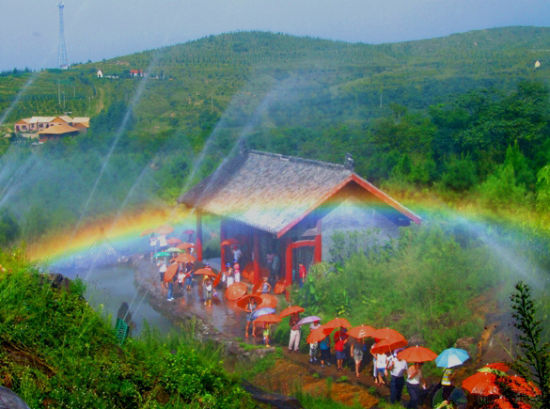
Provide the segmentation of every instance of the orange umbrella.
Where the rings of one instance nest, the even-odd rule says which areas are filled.
[[[427,348],[420,346],[413,346],[401,351],[397,354],[397,358],[401,360],[405,360],[407,362],[411,363],[415,363],[431,361],[435,360],[437,358],[437,354],[431,350]]]
[[[175,257],[174,261],[178,263],[194,263],[195,261],[195,257],[187,253],[182,253]]]
[[[338,327],[351,328],[352,326],[347,319],[339,317],[330,321],[323,325],[327,328],[331,328],[333,329]]]
[[[172,226],[168,225],[164,225],[155,229],[154,232],[155,232],[160,235],[166,235],[172,233],[174,230]]]
[[[273,324],[281,321],[281,319],[278,315],[274,314],[267,314],[259,317],[254,320],[255,324],[256,323]]]
[[[506,377],[502,379],[503,383],[507,385],[513,392],[529,397],[533,397],[541,395],[540,389],[534,384],[524,379],[523,377],[515,375],[511,375],[513,376]]]
[[[238,240],[233,238],[223,240],[220,244],[220,246],[230,246],[236,244],[238,244]]]
[[[236,301],[237,306],[248,312],[250,312],[247,308],[248,305],[251,299],[255,299],[256,305],[259,305],[262,301],[261,297],[257,295],[250,294],[246,294],[240,298]]]
[[[499,397],[499,398],[493,401],[494,407],[502,409],[515,409],[513,405],[511,404],[509,400],[504,397]],[[520,401],[516,401],[517,406],[518,405],[519,409],[530,409],[531,407],[530,405],[524,402]]]
[[[373,337],[373,334],[376,329],[370,326],[366,325],[359,325],[359,326],[351,328],[347,333],[348,335],[357,339],[360,339],[368,337]]]
[[[148,235],[152,233],[154,233],[154,229],[147,229],[142,232],[141,232],[140,236],[143,236]]]
[[[371,349],[371,354],[389,353],[396,349],[405,347],[408,343],[406,339],[402,338],[403,339],[396,339],[382,340],[373,345]]]
[[[304,312],[306,310],[302,307],[298,306],[289,306],[280,312],[279,315],[282,318],[289,316],[293,314],[300,313]]]
[[[243,296],[247,293],[248,289],[247,285],[246,284],[242,282],[237,282],[239,283],[234,283],[232,284],[226,289],[225,294],[226,298],[230,301],[235,301]]]
[[[497,376],[495,374],[487,372],[477,372],[477,373],[465,379],[462,383],[462,387],[472,394],[476,394],[484,396],[495,395],[500,395],[500,391],[496,383]]]
[[[168,266],[167,270],[164,275],[164,282],[169,282],[172,280],[176,273],[178,269],[178,265],[179,264],[175,263]]]
[[[212,277],[217,277],[217,275],[212,269],[208,268],[202,268],[197,270],[193,273],[196,275],[202,275]]]
[[[275,284],[273,292],[275,293],[273,294],[282,294],[285,290],[287,286],[286,283],[286,281],[282,280],[284,281],[279,281]]]
[[[389,328],[384,328],[378,329],[374,332],[373,336],[377,341],[382,340],[404,340],[405,338],[404,336],[397,331],[393,329]]]
[[[179,249],[186,250],[195,246],[194,244],[186,242],[185,242],[177,245],[177,246]]]
[[[314,343],[319,342],[325,338],[332,332],[333,328],[327,328],[323,326],[320,326],[320,327],[316,329],[311,331],[306,339],[306,342],[310,344]]]
[[[276,308],[278,303],[278,300],[276,296],[269,294],[260,294],[261,302],[259,306],[258,304],[258,308]]]
[[[166,240],[168,244],[173,245],[177,245],[181,243],[182,242],[179,238],[171,237]]]

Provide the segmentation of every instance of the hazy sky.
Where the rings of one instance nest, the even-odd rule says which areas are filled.
[[[239,30],[262,30],[366,43],[392,42],[427,38],[478,29],[512,25],[550,26],[550,0],[148,0],[65,0],[65,32],[69,63],[93,61],[166,45],[180,43],[207,35]],[[57,66],[58,22],[57,0],[0,0],[0,69],[52,67]]]

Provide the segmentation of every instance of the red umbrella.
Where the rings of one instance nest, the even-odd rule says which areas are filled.
[[[239,298],[236,302],[237,306],[244,310],[248,312],[250,312],[247,308],[248,305],[251,299],[255,300],[257,307],[262,301],[262,300],[260,296],[251,294],[247,294]]]
[[[179,264],[175,263],[168,266],[167,270],[164,275],[164,282],[169,282],[172,280],[176,273],[178,269],[178,265]]]
[[[157,234],[162,235],[166,235],[172,233],[174,230],[172,226],[168,225],[164,225],[159,227],[154,230]]]
[[[177,245],[181,243],[182,242],[179,238],[171,237],[166,240],[168,244],[173,245]]]
[[[278,300],[276,296],[269,294],[260,294],[261,302],[259,306],[258,304],[258,308],[276,308],[278,303]]]
[[[235,301],[237,300],[246,294],[248,290],[248,288],[246,284],[242,282],[237,282],[239,283],[234,283],[229,286],[226,290],[225,293],[226,298],[230,301]]]
[[[186,250],[190,248],[195,247],[195,245],[191,243],[185,242],[180,244],[179,244],[176,246],[180,249]]]
[[[541,391],[536,385],[520,376],[513,375],[508,377],[502,378],[503,383],[507,385],[513,392],[529,397],[533,397],[541,395]]]
[[[465,379],[462,383],[462,387],[472,394],[476,394],[484,396],[495,395],[500,395],[499,387],[495,384],[497,377],[495,374],[487,372],[477,372],[477,373]]]
[[[320,327],[310,332],[307,338],[306,337],[306,342],[310,344],[314,343],[319,342],[325,338],[332,332],[333,328],[327,328],[323,326],[320,326]]]
[[[397,354],[397,358],[401,360],[405,360],[406,362],[413,363],[432,361],[436,359],[437,355],[436,353],[429,349],[421,346],[413,346],[401,351]]]
[[[373,334],[376,329],[370,326],[364,325],[359,325],[348,330],[348,335],[357,339],[360,339],[368,337],[373,337]]]
[[[501,372],[505,375],[506,373],[510,371],[510,367],[506,364],[502,362],[498,362],[494,363],[491,363],[486,365],[478,370],[478,371],[483,372],[493,372],[493,373],[497,372]]]
[[[238,240],[233,238],[223,240],[220,244],[220,246],[230,246],[236,244],[238,244]]]
[[[195,261],[195,257],[187,253],[182,253],[175,257],[174,261],[178,263],[194,263]]]
[[[301,313],[305,311],[306,310],[302,307],[298,306],[289,306],[280,312],[279,315],[282,318],[289,316],[296,313]]]
[[[404,338],[402,339],[398,339],[382,340],[373,345],[371,349],[371,354],[389,353],[396,349],[405,347],[408,343]]]
[[[254,320],[255,324],[256,323],[273,324],[281,321],[281,319],[278,315],[274,314],[267,314],[259,317]]]
[[[492,402],[495,408],[504,409],[514,409],[514,407],[509,401],[509,400],[504,397],[499,397],[499,398],[495,400]],[[530,405],[524,402],[520,401],[516,401],[517,406],[518,405],[519,409],[530,409],[531,407]]]
[[[217,277],[217,275],[212,269],[208,268],[202,268],[197,270],[193,273],[196,275],[202,275],[212,277]]]
[[[349,328],[353,327],[352,326],[347,319],[338,317],[330,321],[323,325],[327,328],[332,328],[332,329],[340,327]]]

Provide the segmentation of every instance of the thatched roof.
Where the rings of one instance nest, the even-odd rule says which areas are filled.
[[[361,187],[378,200],[385,203],[414,222],[419,223],[420,218],[393,199],[343,165],[305,159],[257,151],[251,151],[226,161],[211,175],[196,185],[177,200],[190,207],[215,215],[232,218],[249,225],[274,234],[280,237],[301,220],[349,184],[353,183]]]

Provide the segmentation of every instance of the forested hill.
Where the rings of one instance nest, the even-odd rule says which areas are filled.
[[[434,39],[382,45],[355,44],[261,32],[240,32],[207,37],[192,42],[94,63],[78,64],[65,71],[7,72],[0,74],[0,118],[5,118],[1,134],[10,133],[14,121],[22,117],[68,112],[75,116],[89,115],[93,118],[87,136],[48,143],[35,150],[19,138],[0,138],[0,154],[4,172],[0,174],[0,184],[10,182],[18,171],[33,180],[10,184],[9,200],[0,199],[28,237],[38,236],[53,226],[60,226],[161,198],[168,202],[214,168],[240,137],[257,148],[340,163],[347,150],[354,154],[358,173],[375,182],[389,186],[437,189],[450,192],[488,192],[490,206],[501,206],[501,201],[520,201],[527,195],[529,204],[550,203],[550,164],[548,92],[547,85],[550,74],[550,28],[516,27],[476,31]],[[144,78],[131,76],[131,70],[144,71]],[[547,182],[548,197],[538,193]],[[31,169],[20,170],[21,163]]]

